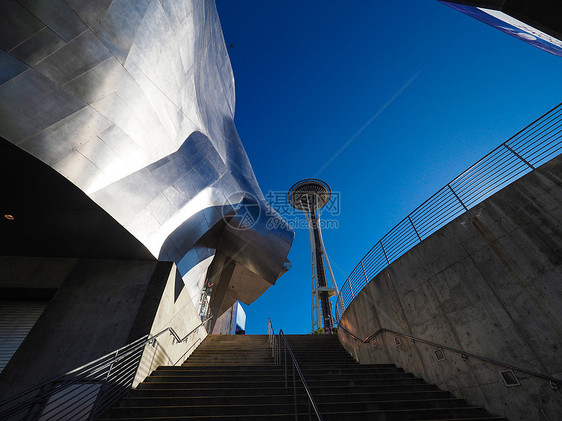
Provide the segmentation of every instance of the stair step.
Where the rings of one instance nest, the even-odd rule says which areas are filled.
[[[348,421],[366,420],[403,421],[407,420],[426,421],[501,421],[506,419],[499,417],[494,417],[482,415],[485,411],[480,408],[450,408],[446,409],[416,410],[374,411],[354,411],[331,413],[322,413],[323,420]],[[109,413],[100,419],[104,421],[155,421],[208,420],[243,420],[248,419],[252,420],[267,421],[272,419],[277,420],[295,420],[295,413],[285,414],[274,413],[260,414],[244,414],[214,415],[190,415],[170,416],[166,414],[154,417],[152,416],[133,416],[125,414],[119,414],[119,417]],[[299,419],[308,419],[308,410],[299,410]]]
[[[201,356],[197,357],[197,356],[193,358],[189,357],[188,361],[197,362],[219,362],[238,361],[259,362],[272,362],[274,361],[273,357],[267,356]]]
[[[189,367],[207,367],[211,365],[211,364],[203,362],[186,362],[185,365]],[[228,367],[234,365],[236,365],[236,362],[230,361],[225,361],[224,363],[216,362],[213,365],[217,367]],[[272,367],[274,366],[273,362],[268,363],[262,362],[260,363],[256,363],[255,366],[258,367]],[[240,361],[240,365],[246,365],[249,363],[246,361]]]
[[[125,407],[134,406],[138,407],[147,406],[175,406],[208,405],[214,403],[219,399],[221,403],[230,405],[235,404],[243,404],[263,403],[264,397],[255,395],[239,396],[221,396],[219,397],[202,395],[190,397],[182,396],[173,397],[169,396],[138,396],[125,398],[122,402],[120,406]],[[454,399],[449,392],[433,391],[426,392],[392,393],[369,394],[371,393],[330,395],[324,394],[317,394],[314,396],[315,400],[319,405],[323,403],[343,403],[366,402],[394,402],[417,401],[441,401]],[[292,389],[284,389],[280,395],[267,395],[267,402],[278,403],[286,402],[287,399],[293,400]],[[303,401],[307,395],[299,392],[298,399]]]
[[[193,361],[231,361],[229,360],[237,361],[241,360],[248,361],[274,361],[273,357],[269,355],[223,355],[225,356],[217,355],[201,355],[199,356],[193,356],[193,358],[190,357],[188,360]]]
[[[277,414],[294,414],[294,402],[292,396],[287,395],[283,402],[263,401],[256,401],[250,405],[245,403],[227,404],[219,400],[214,404],[183,406],[172,405],[152,406],[121,406],[110,411],[107,415],[114,417],[124,413],[128,416],[157,416],[164,415],[168,416],[219,415],[266,414],[271,412]],[[480,410],[479,408],[468,408],[463,400],[457,399],[442,400],[396,401],[361,402],[354,403],[353,408],[354,412],[387,412],[400,411],[409,412],[413,410],[420,411],[428,411],[432,410],[441,411],[448,409],[457,412],[463,410]],[[346,412],[350,406],[348,402],[331,402],[318,404],[321,413]],[[306,398],[299,399],[298,407],[299,413],[307,410]],[[480,411],[477,415],[482,415]]]
[[[140,385],[144,386],[152,384],[171,385],[182,385],[182,387],[187,389],[192,387],[197,388],[227,388],[264,387],[277,387],[284,386],[285,382],[281,376],[270,379],[253,379],[244,381],[231,379],[222,381],[218,380],[207,379],[196,381],[189,378],[178,376],[150,376]],[[332,378],[326,379],[317,379],[313,378],[307,379],[308,386],[312,389],[319,387],[346,386],[389,386],[393,385],[402,386],[425,384],[424,380],[413,377],[409,378],[384,378],[374,379],[370,378],[358,379],[340,379],[339,377],[336,379]],[[301,383],[298,379],[296,383]]]
[[[221,372],[225,373],[246,371],[256,373],[262,372],[269,373],[284,373],[284,366],[270,366],[266,367],[260,366],[235,365],[227,366],[223,365],[211,366],[195,366],[183,365],[181,366],[162,366],[156,369],[154,373],[163,370],[168,370],[176,372],[210,373],[215,372]],[[333,367],[300,367],[305,376],[311,374],[321,374],[332,375],[352,373],[370,373],[374,374],[393,373],[401,373],[405,371],[401,368],[395,367],[378,368],[377,366],[365,366],[353,365],[355,366]]]
[[[397,374],[382,374],[378,376],[369,375],[333,376],[309,375],[306,379],[307,383],[311,386],[318,384],[331,385],[352,382],[357,385],[373,385],[402,383],[407,384],[416,383],[424,383],[423,379],[419,379],[408,373],[399,373]],[[273,383],[285,381],[283,373],[267,376],[262,376],[250,375],[245,377],[239,374],[235,376],[226,376],[226,380],[220,380],[217,376],[213,377],[209,376],[186,376],[173,372],[172,375],[157,373],[148,377],[145,382],[180,382],[190,383],[197,382],[202,384],[207,383]],[[290,370],[288,376],[288,380],[292,382],[292,376]]]
[[[195,355],[199,354],[215,352],[234,352],[232,351],[243,353],[259,353],[259,352],[272,355],[273,353],[272,349],[268,346],[261,347],[257,347],[252,345],[247,346],[249,347],[232,347],[210,348],[197,348],[194,353]]]
[[[269,372],[275,370],[282,370],[282,368],[273,365],[264,367],[259,365],[222,365],[197,366],[180,365],[182,366],[162,366],[158,367],[155,371],[156,372],[160,370],[172,370],[181,372],[185,370],[187,372],[236,372],[240,371],[257,372],[262,372],[267,370]]]
[[[417,409],[415,410],[403,409],[388,411],[350,411],[334,413],[321,413],[324,420],[352,421],[361,420],[407,421],[411,420],[420,421],[454,419],[454,420],[463,419],[474,420],[475,416],[478,419],[486,419],[487,413],[483,408],[469,407],[461,407],[457,408],[427,409]]]
[[[211,395],[231,395],[229,396],[252,394],[260,394],[264,395],[271,394],[278,394],[285,390],[284,383],[280,386],[275,387],[270,385],[262,387],[241,387],[238,385],[234,388],[230,388],[224,387],[220,388],[212,387],[207,388],[196,385],[187,385],[184,383],[165,383],[147,382],[141,384],[135,391],[135,393],[140,390],[148,391],[153,390],[182,390],[185,396],[206,394]],[[439,390],[435,385],[421,384],[397,385],[362,386],[340,385],[310,387],[314,397],[318,393],[328,394],[349,393],[354,390],[360,393],[402,392],[429,391]],[[297,389],[302,391],[302,387],[297,384]]]
[[[358,366],[344,368],[336,367],[330,367],[302,368],[302,372],[306,375],[314,374],[337,375],[342,374],[365,373],[371,374],[400,373],[404,373],[404,370],[402,368],[394,367],[382,368],[366,366],[360,366],[356,365]]]
[[[217,367],[210,366],[206,367],[172,366],[159,366],[152,374],[163,371],[173,373],[190,373],[203,375],[234,374],[246,371],[249,373],[262,374],[284,374],[284,366],[266,367],[245,366]],[[377,375],[381,374],[404,373],[403,369],[397,367],[389,368],[372,368],[368,366],[357,366],[348,368],[330,367],[308,368],[302,370],[303,374],[308,375],[333,375],[361,373]]]
[[[226,381],[230,379],[243,382],[245,381],[260,380],[266,382],[269,380],[284,380],[285,375],[283,370],[279,371],[277,370],[272,373],[264,371],[259,372],[251,371],[253,372],[240,371],[231,373],[225,372],[218,372],[195,373],[187,371],[172,371],[160,370],[153,373],[150,378],[160,379],[172,377],[180,377],[184,379],[191,379],[188,381]],[[343,373],[337,375],[339,380],[368,379],[380,379],[393,378],[397,379],[414,378],[414,374],[402,372],[395,372],[393,373]],[[317,380],[330,379],[335,376],[324,373],[307,373],[305,378],[309,381]],[[291,370],[288,370],[288,377],[290,380],[292,375]]]

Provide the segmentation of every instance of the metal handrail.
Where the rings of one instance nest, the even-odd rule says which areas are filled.
[[[290,345],[282,329],[281,328],[276,336],[272,324],[270,317],[268,319],[268,329],[269,341],[276,366],[281,366],[281,360],[284,359],[285,376],[285,387],[288,388],[288,376],[287,353],[288,351],[292,364],[293,391],[295,415],[295,420],[298,421],[297,391],[296,386],[296,378],[295,371],[297,372],[307,395],[308,413],[309,420],[312,420],[311,405],[318,420],[323,421],[323,419],[319,411],[316,403],[311,393],[310,389],[302,372]],[[281,357],[283,354],[284,358]]]
[[[379,329],[364,339],[358,337],[347,329],[340,325],[339,328],[358,341],[364,343],[368,343],[373,339],[382,334],[389,333],[408,339],[414,342],[419,342],[458,354],[467,358],[472,358],[476,359],[499,366],[547,380],[558,385],[562,385],[562,379],[557,378],[510,364],[499,361],[473,353],[465,351],[442,344],[417,337],[393,330],[384,328]]]
[[[212,319],[212,315],[206,319],[206,320],[201,322],[198,326],[193,329],[182,338],[179,337],[179,336],[172,327],[169,327],[151,337],[149,340],[154,339],[161,335],[167,331],[169,331],[171,335],[175,338],[176,343],[181,343],[188,340],[187,339],[187,338],[200,327],[205,323],[211,319]]]
[[[489,153],[450,182],[415,209],[377,242],[358,263],[341,287],[335,309],[337,322],[354,298],[371,280],[398,258],[452,220],[480,203],[488,197],[559,154],[562,149],[562,102],[537,119]]]
[[[32,420],[41,419],[42,421],[63,419],[84,420],[93,420],[121,398],[131,388],[146,345],[154,345],[158,337],[167,332],[171,334],[177,343],[182,343],[199,328],[207,323],[213,317],[210,316],[182,338],[170,326],[151,336],[146,335],[116,350],[80,367],[53,378],[0,402],[0,420]],[[184,355],[194,346],[192,345]]]

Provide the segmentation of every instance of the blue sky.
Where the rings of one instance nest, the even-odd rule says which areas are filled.
[[[216,0],[236,82],[236,125],[263,192],[287,190],[293,183],[307,177],[320,177],[341,195],[341,215],[332,217],[340,227],[322,231],[337,282],[341,285],[360,259],[379,239],[412,210],[462,171],[512,135],[562,100],[562,59],[544,52],[433,0],[412,0],[395,2],[317,0],[300,1]],[[310,329],[310,250],[307,230],[297,229],[293,247],[289,255],[294,267],[252,305],[244,307],[247,314],[246,333],[267,333],[267,316],[272,318],[275,328],[290,333],[308,333]]]

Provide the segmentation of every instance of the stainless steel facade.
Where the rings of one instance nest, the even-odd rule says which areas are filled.
[[[266,203],[234,125],[234,79],[214,2],[181,0],[3,0],[0,4],[0,132],[4,162],[11,162],[14,170],[8,175],[12,187],[2,206],[4,213],[14,213],[15,221],[3,220],[1,228],[15,238],[25,237],[25,244],[13,251],[5,235],[1,254],[33,255],[41,252],[32,230],[18,227],[20,213],[31,212],[25,193],[34,191],[29,178],[30,166],[17,165],[24,152],[37,159],[37,168],[46,165],[63,176],[95,203],[93,213],[106,213],[137,240],[155,258],[176,263],[193,300],[197,302],[213,257],[223,256],[214,272],[218,280],[225,262],[234,267],[229,279],[244,279],[231,287],[215,307],[223,309],[238,299],[246,303],[252,302],[286,270],[286,258],[294,236],[290,227],[266,228]],[[96,243],[97,251],[81,251],[79,257],[104,256],[104,244],[109,246],[116,234],[112,220],[92,230],[88,220],[91,214],[79,214],[74,217],[68,241]],[[58,209],[63,216],[76,207],[76,200],[53,193],[54,206],[47,197],[33,209]],[[47,252],[72,257],[74,248],[61,246]],[[110,258],[129,257],[126,251],[113,248]],[[242,219],[249,209],[254,213],[250,223]],[[55,190],[64,182],[55,180],[50,186]],[[27,172],[25,185],[20,175]]]

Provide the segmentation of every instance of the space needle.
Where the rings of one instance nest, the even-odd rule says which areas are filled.
[[[330,299],[334,295],[339,296],[337,287],[325,248],[320,227],[320,216],[321,210],[329,201],[331,197],[331,190],[328,184],[321,180],[308,178],[300,181],[291,187],[288,193],[288,199],[291,205],[296,209],[304,212],[308,225],[311,249],[311,269],[312,303],[311,313],[313,333],[322,326],[326,334],[332,334],[334,327],[332,312],[332,305]],[[331,286],[327,285],[326,266],[331,280]]]

